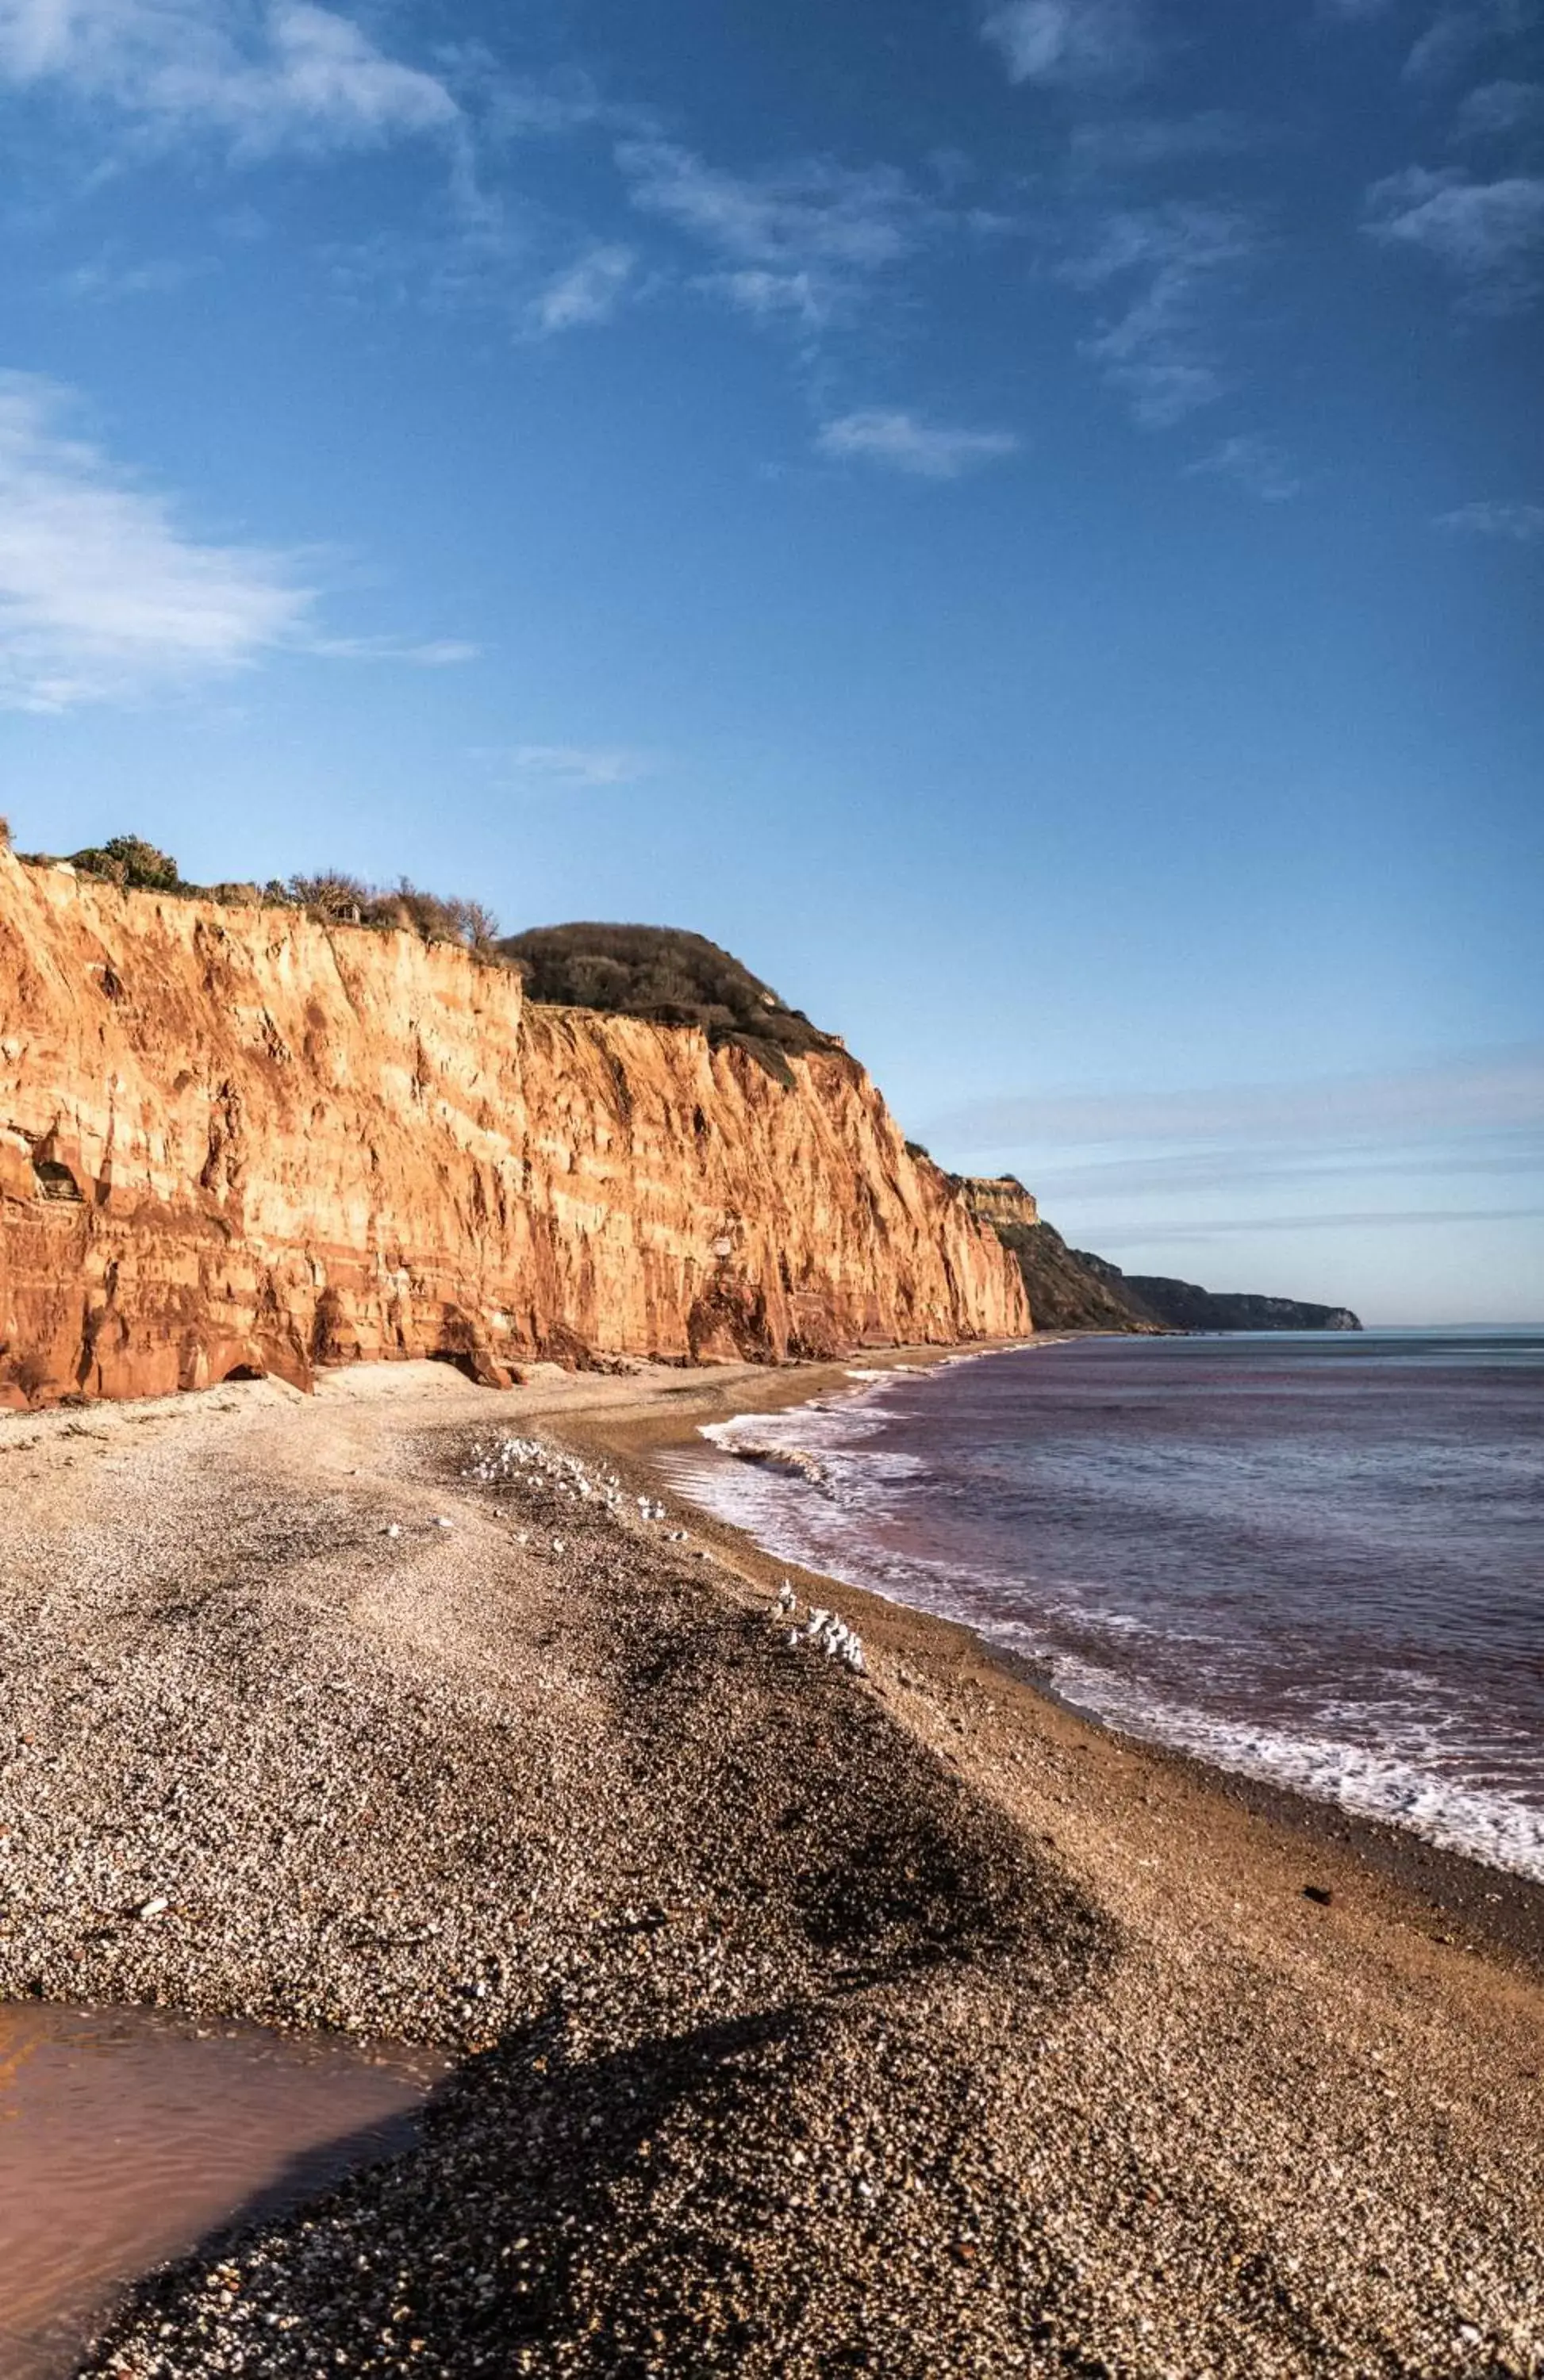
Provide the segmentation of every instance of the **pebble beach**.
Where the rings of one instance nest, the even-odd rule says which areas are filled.
[[[397,1365],[330,1375],[309,1400],[265,1380],[156,1402],[0,1418],[0,1996],[162,2007],[433,2046],[452,2058],[413,2148],[283,2217],[242,2224],[130,2289],[80,2368],[117,2375],[314,2373],[675,2374],[1536,2375],[1544,2372],[1544,2007],[1538,1890],[1457,1860],[1422,1859],[1101,1732],[990,1658],[969,1633],[784,1568],[662,1490],[650,1456],[748,1401],[809,1396],[823,1375],[644,1368],[613,1378],[537,1372],[511,1395],[476,1388],[442,1366]]]

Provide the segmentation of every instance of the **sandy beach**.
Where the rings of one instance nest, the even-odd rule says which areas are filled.
[[[796,1613],[832,1609],[862,1635],[864,1672],[790,1637],[775,1601],[786,1568],[661,1490],[651,1458],[723,1414],[803,1399],[845,1377],[842,1366],[567,1376],[541,1366],[513,1394],[476,1389],[444,1366],[401,1365],[328,1374],[314,1399],[261,1380],[185,1398],[0,1420],[0,1594],[6,1681],[0,1993],[164,2005],[441,2045],[457,2058],[416,2149],[297,2215],[237,2233],[138,2287],[88,2365],[115,2374],[312,2372],[658,2374],[1520,2374],[1544,2372],[1544,1927],[1538,1888],[1102,1733],[993,1660],[970,1633],[796,1572]]]

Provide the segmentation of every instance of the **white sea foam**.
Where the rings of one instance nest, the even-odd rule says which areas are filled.
[[[1115,1730],[1187,1753],[1220,1767],[1409,1829],[1433,1844],[1544,1883],[1544,1804],[1533,1791],[1513,1790],[1504,1756],[1493,1763],[1503,1781],[1485,1777],[1486,1715],[1424,1667],[1387,1667],[1361,1692],[1336,1695],[1326,1681],[1307,1682],[1268,1720],[1229,1715],[1142,1677],[1142,1639],[1161,1646],[1172,1680],[1178,1659],[1190,1658],[1214,1692],[1247,1671],[1252,1651],[1198,1636],[1187,1657],[1183,1633],[1100,1603],[1094,1583],[973,1572],[886,1546],[870,1524],[896,1517],[896,1494],[927,1467],[918,1457],[868,1443],[886,1424],[887,1386],[916,1388],[886,1371],[836,1402],[741,1416],[702,1429],[715,1452],[671,1460],[672,1481],[684,1492],[747,1530],[775,1553],[904,1603],[975,1626],[990,1641],[1048,1670],[1057,1694]]]
[[[1295,1731],[1233,1719],[1144,1694],[1137,1683],[1090,1663],[1064,1658],[1053,1665],[1056,1692],[1119,1730],[1190,1753],[1219,1767],[1334,1803],[1347,1812],[1404,1826],[1436,1846],[1465,1854],[1544,1883],[1544,1811],[1514,1794],[1482,1789],[1440,1772],[1438,1744],[1422,1728],[1418,1705],[1406,1706],[1388,1742],[1364,1741],[1379,1725],[1372,1710],[1345,1704],[1322,1716],[1336,1719],[1335,1731]],[[1423,1751],[1433,1755],[1433,1766],[1421,1760]]]

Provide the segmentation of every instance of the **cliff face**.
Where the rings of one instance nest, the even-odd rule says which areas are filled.
[[[1111,1281],[1080,1252],[1073,1251],[1049,1222],[1030,1226],[997,1224],[998,1236],[1017,1262],[1039,1328],[1154,1335],[1161,1331],[1162,1324],[1124,1294],[1119,1281]]]
[[[959,1177],[959,1185],[973,1211],[990,1223],[1017,1264],[1038,1328],[1148,1334],[1176,1330],[1360,1330],[1361,1323],[1348,1309],[1246,1293],[1215,1293],[1173,1279],[1126,1275],[1112,1262],[1089,1252],[1073,1249],[1039,1215],[1037,1201],[1015,1177]]]
[[[995,1177],[960,1177],[960,1185],[973,1212],[996,1226],[1027,1230],[1037,1227],[1040,1220],[1037,1200],[1014,1175]]]
[[[796,1056],[788,1090],[741,1050],[711,1050],[700,1032],[525,1004],[518,977],[406,933],[325,928],[291,910],[235,908],[115,888],[19,863],[0,849],[0,1399],[14,1403],[76,1390],[114,1396],[165,1392],[257,1369],[305,1382],[315,1365],[394,1355],[444,1355],[492,1380],[520,1357],[547,1353],[573,1361],[622,1352],[681,1358],[827,1353],[885,1340],[942,1342],[1023,1332],[1029,1319],[1017,1269],[936,1168],[917,1164],[863,1070],[835,1051]]]

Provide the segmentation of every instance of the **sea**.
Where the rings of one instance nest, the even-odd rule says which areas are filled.
[[[1544,1882],[1544,1327],[1534,1329],[1077,1339],[902,1371],[853,1372],[845,1393],[716,1425],[670,1463],[674,1485],[784,1558],[957,1621],[1035,1665],[1058,1696],[1120,1730],[1416,1831],[1432,1842]]]

